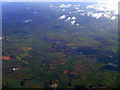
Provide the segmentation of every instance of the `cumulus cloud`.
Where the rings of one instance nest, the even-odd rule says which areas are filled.
[[[109,19],[114,20],[118,17],[117,16],[118,11],[116,14],[116,10],[111,6],[109,5],[111,4],[107,4],[99,2],[97,3],[96,3],[86,6],[86,7],[88,10],[87,11],[81,10],[80,5],[75,4],[73,5],[75,10],[72,12],[69,11],[68,13],[71,14],[72,13],[76,13],[80,12],[81,17],[82,16],[85,15],[96,18],[97,19],[102,18],[100,17],[105,17]],[[66,22],[70,21],[72,25],[74,24],[76,19],[77,19],[75,16],[66,18],[66,15],[63,15],[58,18],[60,19],[66,19],[65,22]],[[70,4],[65,5],[67,4],[62,4],[58,7],[60,7],[62,11],[66,11],[67,9],[66,8],[73,6]],[[78,25],[77,23],[76,25]]]
[[[26,20],[23,22],[27,23],[32,21],[32,19],[28,19],[30,20]]]
[[[107,11],[107,10],[104,4],[103,4],[97,3],[99,4],[94,4],[86,6],[87,9],[91,9],[90,8],[94,9],[98,11]]]
[[[82,15],[82,16],[86,14],[84,13],[79,14]]]
[[[83,12],[85,10],[77,10],[77,12]]]
[[[58,18],[60,19],[65,19],[66,17],[66,15],[63,15]]]
[[[70,19],[75,20],[77,18],[74,16]]]
[[[108,13],[106,13],[102,16],[107,18],[113,20],[114,20],[118,17],[112,14],[111,15],[109,11]]]
[[[87,12],[88,17],[89,16],[93,14],[95,12]]]
[[[114,20],[116,19],[116,16],[111,14],[108,13],[110,12],[106,13],[102,12],[104,13],[100,13],[88,12],[87,15],[93,17],[97,19],[103,17],[105,17],[109,19]]]
[[[103,16],[107,18],[108,18],[112,17],[108,14],[104,14]]]
[[[65,22],[70,21],[71,17],[68,17],[65,21]]]
[[[101,11],[104,13],[102,14],[98,13],[100,14],[96,13],[92,14],[93,17],[99,18],[103,16],[104,17],[108,18],[112,20],[116,19],[116,16],[114,16],[118,14],[118,1],[117,0],[115,1],[109,1],[105,2],[107,1],[101,2],[100,1],[96,4],[89,5],[85,8],[89,9],[93,9],[97,11]],[[89,16],[90,16],[90,13],[86,14]],[[98,15],[98,16],[97,17],[97,15]]]
[[[67,8],[71,6],[71,4],[65,5],[66,4],[62,4],[61,6],[60,4],[60,8]]]
[[[116,16],[112,16],[111,19],[111,20],[115,20],[116,18]]]
[[[118,14],[118,1],[120,0],[109,0],[111,1],[107,0],[105,0],[102,2],[99,1],[99,3],[103,3],[105,8],[109,11],[113,11],[115,16],[116,15]]]
[[[71,21],[71,25],[74,25],[75,24],[75,20],[73,21]]]
[[[95,13],[91,15],[97,19],[101,17],[102,17],[103,13]]]
[[[75,9],[79,9],[77,6]]]
[[[65,11],[65,9],[62,9],[62,11]]]
[[[100,13],[88,12],[87,15],[93,17],[95,17],[97,19],[103,16],[104,13]]]

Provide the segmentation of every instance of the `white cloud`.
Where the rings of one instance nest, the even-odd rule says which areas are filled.
[[[89,9],[90,8],[94,8],[94,5],[89,5],[85,8]]]
[[[103,3],[104,4],[104,8],[105,6],[108,11],[113,11],[115,16],[117,13],[118,15],[118,4],[119,0],[109,0],[111,1],[107,0],[103,0],[105,1],[98,1],[99,3]]]
[[[79,9],[77,6],[75,9]]]
[[[111,13],[113,12],[109,12],[97,13],[91,12],[87,12],[87,15],[93,17],[97,19],[103,17],[105,17],[109,19],[114,20],[116,19],[116,16],[113,16]]]
[[[91,13],[92,17],[97,17],[98,14],[97,13],[93,13],[92,15]]]
[[[26,20],[23,22],[27,23],[32,21],[32,19],[28,19],[30,20]]]
[[[116,19],[116,16],[113,16],[109,19],[114,20]]]
[[[103,13],[95,13],[91,15],[97,19],[101,17],[102,17]]]
[[[103,13],[104,11],[103,16],[112,20],[116,19],[116,16],[114,16],[118,14],[118,0],[113,0],[107,1],[109,0],[103,1],[101,1],[99,0],[97,4],[88,5],[86,8],[89,9],[91,8],[97,11],[102,11]],[[91,16],[94,16],[97,18],[101,17],[100,13],[97,17],[95,16],[98,14],[94,14]],[[89,14],[88,15],[89,17]]]
[[[65,19],[66,17],[66,15],[63,15],[58,18],[60,19]]]
[[[77,12],[83,12],[85,10],[77,10]]]
[[[89,16],[93,14],[95,12],[87,12],[88,17]]]
[[[103,16],[104,13],[100,13],[88,12],[87,15],[93,17],[95,17],[97,19]]]
[[[77,18],[74,16],[70,19],[75,20]]]
[[[65,21],[65,22],[70,21],[71,17],[68,17]]]
[[[82,16],[86,14],[84,13],[79,14],[82,15]]]
[[[96,10],[99,11],[106,11],[106,9],[104,5],[105,4],[91,4],[93,5],[89,5],[85,8],[90,9],[91,8]]]
[[[105,14],[102,16],[112,20],[116,20],[114,19],[118,18],[114,15],[106,13],[107,14]]]
[[[62,9],[62,11],[65,11],[65,9]]]
[[[71,6],[70,4],[67,5],[63,4],[59,6],[61,7],[59,8],[67,8]]]
[[[103,16],[107,18],[108,18],[112,17],[108,14],[104,14]]]
[[[71,21],[71,25],[73,25],[75,23],[75,19],[74,21]]]

